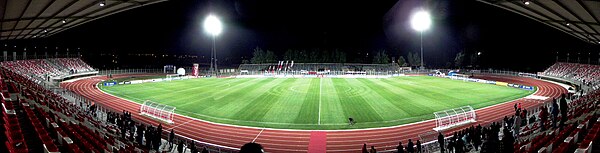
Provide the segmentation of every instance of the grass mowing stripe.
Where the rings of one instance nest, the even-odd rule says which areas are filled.
[[[378,116],[383,120],[391,120],[401,118],[402,116],[397,112],[401,111],[398,109],[389,101],[385,98],[377,93],[376,91],[381,90],[381,89],[374,88],[370,88],[364,82],[360,81],[365,79],[364,78],[361,78],[357,79],[348,79],[347,81],[355,87],[356,87],[364,89],[371,89],[373,92],[370,94],[361,94],[361,97],[366,100],[366,104],[373,109]],[[367,84],[372,84],[372,82],[367,82]]]
[[[275,87],[277,91],[276,93],[270,93],[280,97],[280,99],[274,103],[272,109],[269,110],[262,120],[266,122],[273,122],[294,123],[295,119],[297,118],[299,113],[301,109],[301,105],[304,101],[305,97],[304,95],[308,92],[309,85],[306,85],[311,82],[310,79],[290,79],[294,81],[288,84],[284,85],[280,85]]]
[[[413,80],[411,84],[406,84],[402,85],[398,82],[392,81],[385,81],[388,83],[396,86],[399,90],[403,90],[409,97],[408,97],[414,104],[423,105],[423,108],[430,108],[435,111],[447,109],[452,108],[454,108],[454,106],[450,104],[445,103],[444,99],[438,99],[437,97],[425,94],[429,91],[423,91],[420,86],[417,86],[417,84],[422,84],[422,82],[414,81]],[[420,114],[416,114],[419,115],[423,115],[426,113],[422,113]]]
[[[398,111],[390,112],[388,113],[393,114],[397,114],[397,117],[408,117],[412,115],[405,110],[418,111],[423,111],[419,109],[414,109],[419,107],[412,107],[415,105],[411,105],[411,102],[408,102],[409,100],[394,93],[392,93],[393,89],[391,90],[390,90],[382,85],[386,84],[380,81],[382,79],[359,79],[362,83],[372,89],[376,89],[374,91],[381,97],[387,100],[384,101],[387,102],[386,106],[394,108]],[[393,118],[396,119],[398,118]]]
[[[212,93],[213,92],[217,90],[213,90],[203,91],[199,92],[198,90],[186,90],[181,92],[177,92],[176,94],[166,93],[157,94],[157,96],[153,96],[149,95],[147,97],[152,100],[156,102],[159,101],[168,101],[166,104],[177,106],[185,106],[189,104],[191,104],[191,102],[197,102],[202,103],[206,98],[211,97]],[[184,88],[196,88],[194,89],[210,88],[210,87],[222,83],[214,83],[210,84],[206,84],[194,87],[188,85]],[[188,82],[179,82],[179,84],[188,84]],[[227,83],[229,83],[229,80],[227,80]]]
[[[322,124],[340,124],[338,123],[344,124],[348,122],[344,113],[344,111],[341,105],[340,97],[336,96],[339,95],[335,89],[334,84],[331,78],[321,78],[323,79],[322,86],[322,109],[321,120]]]
[[[273,79],[274,81],[270,83],[270,87],[264,87],[254,90],[261,90],[263,93],[259,95],[256,99],[253,100],[242,109],[236,112],[233,116],[241,120],[257,121],[261,122],[267,112],[272,108],[274,103],[279,100],[280,96],[271,94],[263,89],[272,90],[276,90],[273,86],[277,86],[291,82],[294,80],[282,79]]]
[[[364,122],[368,122],[381,121],[383,120],[376,112],[373,108],[368,105],[366,101],[362,96],[352,95],[356,93],[348,92],[351,90],[346,90],[344,89],[349,88],[350,84],[348,83],[347,79],[333,79],[334,85],[336,89],[339,99],[340,97],[341,105],[345,114],[344,118],[348,118],[351,117],[355,119],[357,123]]]
[[[432,114],[435,108],[448,108],[440,105],[432,106],[427,104],[434,99],[425,98],[420,94],[413,91],[402,88],[400,86],[397,82],[389,79],[382,79],[380,85],[385,88],[389,92],[394,92],[398,99],[399,99],[396,104],[401,108],[405,108],[406,112],[413,116],[419,116],[423,115]],[[415,82],[412,80],[405,80],[408,82]]]
[[[245,110],[245,106],[249,103],[250,100],[254,100],[259,95],[266,93],[260,88],[266,87],[273,86],[280,83],[280,80],[266,79],[259,79],[260,81],[243,87],[233,91],[231,91],[226,95],[233,95],[231,96],[227,96],[223,98],[219,99],[211,99],[207,101],[211,103],[211,106],[203,110],[208,113],[215,114],[220,117],[232,117],[233,113],[231,112],[244,111],[254,111],[252,110]]]
[[[320,81],[317,77],[317,79],[311,79],[309,85],[308,92],[305,96],[303,103],[301,104],[301,108],[299,113],[295,120],[295,123],[301,123],[305,124],[307,123],[314,124],[318,124],[318,101],[319,91]]]

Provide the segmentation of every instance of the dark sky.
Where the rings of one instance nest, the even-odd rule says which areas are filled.
[[[411,29],[408,21],[411,13],[416,8],[423,6],[430,10],[434,19],[432,29],[424,33],[425,60],[428,65],[441,66],[454,59],[455,54],[462,50],[470,52],[482,52],[482,66],[487,67],[534,71],[543,70],[555,61],[557,51],[564,55],[568,52],[587,54],[591,51],[593,61],[598,61],[598,46],[585,43],[571,36],[532,20],[502,9],[471,0],[433,0],[429,1],[413,0],[367,0],[358,1],[336,0],[278,0],[274,1],[254,0],[214,0],[210,1],[188,0],[171,0],[167,2],[150,5],[120,13],[85,24],[43,40],[26,41],[27,45],[41,45],[80,48],[90,54],[101,52],[164,52],[176,54],[210,55],[211,39],[204,33],[201,25],[204,18],[211,12],[221,17],[225,26],[223,32],[217,39],[217,49],[220,57],[238,58],[251,55],[253,48],[258,47],[274,51],[281,56],[286,49],[337,49],[351,54],[359,52],[373,52],[384,49],[395,57],[419,50],[419,34]]]

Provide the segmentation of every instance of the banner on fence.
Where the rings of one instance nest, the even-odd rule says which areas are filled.
[[[106,86],[112,86],[117,85],[117,82],[104,82],[103,85]]]

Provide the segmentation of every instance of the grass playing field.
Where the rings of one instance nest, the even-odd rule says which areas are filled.
[[[221,79],[207,78],[127,85],[120,85],[100,88],[106,92],[127,99],[141,103],[145,100],[149,100],[176,107],[176,113],[214,122],[247,126],[296,129],[343,129],[377,127],[391,126],[420,121],[433,118],[433,112],[469,105],[475,108],[480,108],[520,98],[534,93],[530,91],[500,86],[425,76],[413,76],[382,79],[351,79],[329,78],[281,79],[267,78]],[[353,126],[348,126],[348,117],[354,118],[357,123]]]

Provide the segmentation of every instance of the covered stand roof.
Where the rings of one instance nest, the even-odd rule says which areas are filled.
[[[28,39],[37,38],[42,38],[47,37],[94,20],[127,10],[168,0],[0,0],[0,40]]]
[[[478,1],[505,9],[512,12],[522,15],[564,32],[586,42],[596,44],[600,44],[600,1],[584,0],[478,0]]]

